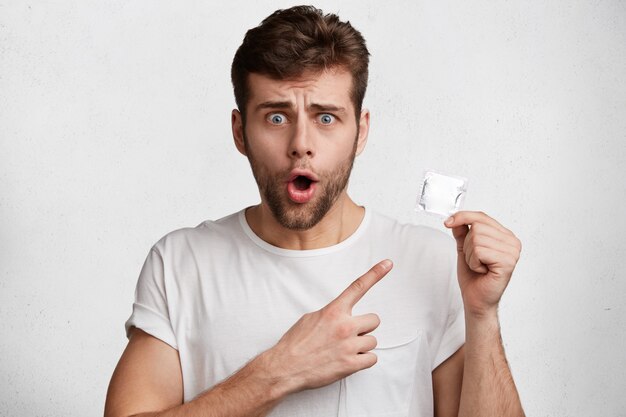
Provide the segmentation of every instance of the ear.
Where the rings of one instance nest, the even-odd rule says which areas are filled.
[[[234,142],[237,149],[242,155],[247,156],[244,141],[243,126],[243,122],[241,113],[237,109],[233,109],[231,117],[231,125]]]
[[[357,146],[356,155],[360,155],[364,148],[366,144],[368,136],[370,123],[370,113],[368,109],[362,109],[359,121],[359,132],[357,142]]]

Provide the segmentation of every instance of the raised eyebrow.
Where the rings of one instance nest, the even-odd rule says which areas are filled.
[[[289,109],[293,107],[292,103],[287,101],[265,101],[267,102],[263,102],[256,106],[256,110],[269,109]]]
[[[312,110],[320,112],[328,112],[341,113],[345,113],[346,111],[344,107],[341,107],[330,104],[313,103],[308,107]]]
[[[331,104],[313,103],[308,106],[310,111],[323,112],[345,113],[346,109],[342,107]],[[260,103],[256,106],[256,110],[269,109],[291,109],[294,107],[292,103],[288,101],[268,101]]]

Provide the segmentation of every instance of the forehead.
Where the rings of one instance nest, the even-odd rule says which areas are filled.
[[[305,104],[317,103],[321,102],[335,105],[350,109],[354,108],[351,100],[352,82],[352,76],[348,71],[340,69],[317,72],[306,72],[294,78],[286,79],[274,79],[261,74],[250,73],[248,77],[249,97],[249,105],[272,101],[287,101],[297,105],[299,101],[303,100]]]

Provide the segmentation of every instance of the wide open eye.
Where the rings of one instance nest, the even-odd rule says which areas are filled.
[[[333,114],[323,113],[318,116],[318,122],[324,125],[328,125],[332,124],[335,120],[335,116],[331,115]]]
[[[286,118],[284,114],[280,113],[272,113],[268,115],[267,120],[272,124],[277,125],[281,125],[285,123],[286,123]]]

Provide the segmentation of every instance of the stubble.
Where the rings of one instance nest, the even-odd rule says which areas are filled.
[[[248,140],[244,137],[246,150],[253,174],[261,194],[273,216],[279,224],[287,229],[301,231],[310,229],[319,223],[334,205],[342,192],[346,189],[356,155],[358,131],[350,156],[332,171],[316,172],[319,180],[317,184],[316,196],[310,201],[306,203],[295,203],[288,198],[285,180],[293,168],[310,169],[306,160],[286,172],[270,173],[268,169],[257,161],[247,144]]]

